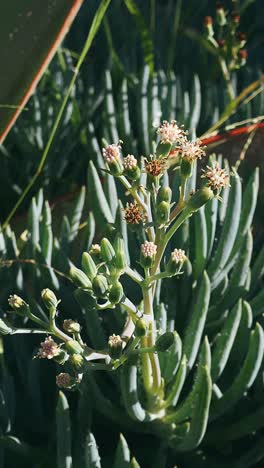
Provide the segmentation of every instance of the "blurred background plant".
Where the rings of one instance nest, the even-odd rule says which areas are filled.
[[[88,208],[94,203],[94,194],[89,181],[88,188],[90,196],[85,200],[85,190],[79,188],[86,184],[87,162],[92,160],[97,168],[102,167],[100,147],[102,138],[115,142],[122,138],[125,151],[132,151],[137,156],[150,154],[155,127],[164,119],[176,119],[188,128],[192,137],[204,135],[210,151],[209,133],[228,127],[231,132],[236,121],[243,127],[262,120],[264,106],[261,77],[263,72],[262,50],[263,46],[262,21],[264,6],[262,1],[224,2],[224,10],[241,12],[239,30],[246,33],[248,55],[245,67],[231,72],[232,85],[236,99],[230,101],[217,56],[204,34],[204,16],[216,16],[216,3],[209,1],[189,1],[187,8],[183,1],[165,0],[144,2],[115,0],[111,5],[75,84],[45,165],[32,191],[24,201],[12,223],[0,237],[1,251],[1,313],[5,311],[8,296],[12,291],[36,300],[44,287],[52,287],[63,300],[65,310],[73,311],[77,308],[72,296],[72,286],[67,272],[70,262],[79,264],[81,252],[89,248],[94,238],[96,242],[103,233],[95,233],[95,221]],[[13,336],[5,338],[2,353],[1,427],[3,432],[2,447],[12,447],[0,454],[3,466],[50,467],[56,444],[59,452],[58,467],[72,465],[69,453],[69,412],[66,397],[60,394],[59,401],[55,385],[55,371],[31,358],[40,339],[35,336],[29,337]],[[67,38],[1,149],[0,199],[5,201],[1,205],[1,221],[4,221],[36,170],[69,83],[87,33],[87,26],[97,7],[96,2],[85,2]],[[85,391],[83,400],[75,393],[66,395],[70,402],[72,433],[78,445],[73,444],[73,453],[81,453],[81,461],[74,457],[74,466],[100,466],[99,456],[91,428],[100,447],[102,466],[138,466],[129,454],[125,441],[121,440],[114,465],[114,452],[120,432],[124,432],[123,421],[112,421],[104,416],[111,413],[110,401],[115,397],[108,380],[99,375],[96,389],[110,386],[107,400],[99,400],[93,409],[93,419],[89,418],[93,396]],[[256,439],[249,435],[235,442],[217,440],[209,450],[204,462],[200,453],[178,460],[180,468],[191,465],[212,467],[234,465],[234,457],[238,467],[261,466],[263,455],[263,433],[260,422]],[[141,466],[173,466],[176,456],[166,451],[159,439],[154,439],[158,449],[153,455],[153,436],[144,435],[145,452],[137,452],[143,438],[128,427],[125,435]],[[235,162],[243,150],[252,159],[241,164],[241,174],[260,161],[261,129],[253,128],[253,132],[246,133],[241,144],[227,132],[221,150]],[[256,424],[251,412],[261,414],[262,378],[260,374],[240,415],[247,415],[250,435]],[[104,184],[107,199],[114,211],[116,207],[111,178],[105,177]],[[262,253],[258,258],[259,271],[258,292],[263,284]],[[258,230],[253,259],[257,258],[257,249],[264,239]],[[45,451],[48,446],[47,458],[39,459],[39,438]],[[77,430],[85,434],[85,441],[74,435]],[[33,306],[42,313],[40,303],[33,301]],[[219,216],[220,227],[224,219],[224,208]],[[105,414],[100,416],[100,405],[104,402]],[[250,451],[242,453],[246,439]],[[57,437],[53,431],[56,417],[58,428]],[[115,221],[122,226],[120,210]],[[261,296],[256,303],[262,315]],[[80,414],[86,414],[77,429]],[[93,335],[89,322],[86,333]],[[260,214],[263,206],[263,199],[259,199]],[[217,445],[218,461],[214,456]],[[19,439],[10,439],[13,434]],[[31,446],[38,447],[35,453]]]

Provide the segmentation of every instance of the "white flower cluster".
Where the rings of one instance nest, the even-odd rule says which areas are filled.
[[[151,258],[155,256],[157,251],[157,245],[152,242],[146,241],[141,246],[141,251],[144,257],[147,258],[147,257]]]

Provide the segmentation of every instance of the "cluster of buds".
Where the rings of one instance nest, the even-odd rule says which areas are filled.
[[[211,44],[218,49],[220,56],[224,58],[230,71],[238,69],[246,64],[247,56],[247,50],[245,49],[246,41],[246,33],[237,30],[240,24],[240,15],[238,11],[232,11],[229,13],[226,11],[222,2],[217,2],[216,9],[215,20],[210,16],[206,16],[204,19],[204,29],[206,37]]]
[[[70,273],[71,279],[78,288],[76,292],[77,299],[86,307],[92,310],[97,308],[104,301],[108,301],[113,306],[121,302],[124,295],[123,287],[119,279],[124,272],[127,266],[127,262],[124,247],[123,238],[117,237],[113,244],[106,238],[101,239],[101,243],[93,246],[89,253],[85,251],[82,256],[82,270],[71,266]]]
[[[111,174],[117,177],[124,175],[130,180],[134,182],[138,181],[141,172],[136,158],[132,154],[128,154],[127,156],[123,158],[121,152],[123,142],[120,140],[117,144],[115,143],[105,146],[102,151],[103,157],[105,162],[108,167]]]

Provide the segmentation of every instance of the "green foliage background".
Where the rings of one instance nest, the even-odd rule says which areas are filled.
[[[92,191],[88,197],[80,187],[86,185],[88,161],[93,161],[98,170],[102,165],[100,149],[102,136],[110,142],[123,139],[125,150],[138,156],[150,153],[154,121],[175,118],[188,128],[193,136],[203,134],[225,109],[228,103],[224,86],[213,56],[201,44],[202,17],[213,12],[213,2],[190,0],[187,7],[180,1],[125,2],[114,0],[73,90],[45,167],[32,193],[25,200],[13,222],[4,235],[0,234],[0,253],[1,313],[5,312],[8,295],[14,292],[25,296],[39,312],[43,313],[38,298],[43,287],[52,287],[63,300],[63,313],[74,315],[77,311],[68,274],[70,260],[79,265],[81,252],[89,248],[93,240],[101,239],[103,225],[95,232],[94,219],[90,212]],[[3,446],[11,446],[13,450],[1,450],[2,467],[22,466],[43,467],[56,466],[55,458],[58,453],[58,468],[72,466],[65,456],[70,444],[70,429],[65,431],[71,425],[74,467],[100,467],[99,452],[103,467],[139,466],[132,459],[135,454],[141,467],[203,467],[234,466],[238,468],[260,466],[264,457],[262,424],[263,404],[263,370],[259,375],[245,400],[215,430],[214,441],[203,446],[202,456],[198,452],[177,456],[157,436],[141,434],[123,420],[106,416],[105,397],[118,406],[121,398],[108,376],[97,375],[92,386],[87,384],[83,394],[58,394],[54,384],[56,369],[47,363],[31,359],[40,341],[37,337],[5,336],[1,372],[2,376],[0,417],[3,434],[16,437],[23,442],[8,438],[0,439]],[[65,49],[59,53],[1,150],[0,196],[3,202],[0,217],[4,220],[35,171],[71,77],[71,71],[86,36],[88,20],[92,17],[98,5],[86,2],[64,45]],[[263,65],[260,52],[263,46],[261,19],[264,7],[261,1],[244,1],[245,13],[242,20],[243,28],[248,32],[249,60],[247,67],[237,72],[237,94],[262,75]],[[257,258],[257,252],[251,251],[256,280],[249,292],[243,283],[243,298],[250,303],[253,312],[262,322],[263,250]],[[264,114],[263,94],[259,94],[255,99],[237,109],[227,122],[233,122]],[[222,437],[227,425],[237,424],[238,435],[244,419],[252,414],[257,436],[243,435],[233,442]],[[196,251],[192,251],[192,241],[199,243],[205,214],[201,211],[199,225],[189,246],[184,245],[186,232],[181,231],[177,246],[187,248],[194,263]],[[111,179],[106,179],[104,188],[116,223],[121,223]],[[230,382],[241,365],[242,348],[238,343],[225,379]],[[242,291],[231,289],[223,299],[232,302],[225,306],[232,309]],[[223,229],[225,215],[223,207],[218,214],[218,233]],[[82,323],[91,341],[93,333],[82,317]],[[119,432],[124,432],[129,443],[131,455],[123,437],[119,442]],[[249,312],[244,324],[247,336],[249,329],[250,316]],[[112,324],[119,328],[117,317],[111,316]],[[193,278],[187,278],[184,287],[189,288]],[[183,298],[171,296],[173,304]],[[104,401],[104,415],[98,410]],[[49,204],[43,200],[49,200],[52,210],[52,222]],[[177,327],[184,328],[180,319]],[[67,398],[71,409],[69,413]]]

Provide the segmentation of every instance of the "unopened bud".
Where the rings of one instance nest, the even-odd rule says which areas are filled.
[[[122,238],[118,237],[115,240],[114,244],[115,254],[115,266],[117,270],[122,271],[127,267],[127,261],[125,252],[124,241]]]
[[[238,46],[239,48],[243,48],[245,46],[247,37],[246,38],[246,34],[243,32],[238,32],[236,37],[237,39]]]
[[[83,349],[80,344],[77,341],[73,340],[68,340],[65,345],[67,350],[70,354],[81,354],[83,353]]]
[[[156,219],[158,225],[163,225],[168,223],[170,218],[170,204],[167,202],[163,201],[157,206]]]
[[[90,254],[86,252],[85,251],[82,255],[82,266],[83,270],[90,280],[93,280],[97,273],[97,269],[95,264]]]
[[[108,348],[110,357],[113,359],[119,359],[122,354],[123,344],[123,342],[120,336],[118,335],[113,334],[113,335],[109,337],[108,344]]]
[[[141,318],[137,320],[135,324],[135,336],[140,337],[146,336],[148,330],[148,326],[146,321],[143,319]]]
[[[141,264],[143,268],[148,268],[153,266],[155,261],[155,258],[157,250],[157,245],[152,242],[146,241],[141,245],[140,260],[140,264]]]
[[[225,25],[227,21],[226,19],[226,15],[223,4],[218,2],[216,6],[216,19],[219,26],[223,26]]]
[[[157,204],[158,204],[164,201],[169,203],[171,202],[172,194],[172,190],[168,186],[166,187],[160,187],[157,196]]]
[[[214,36],[213,21],[212,17],[210,16],[205,16],[204,19],[204,28],[206,36],[209,38]]]
[[[193,161],[187,158],[183,157],[181,160],[180,170],[180,174],[183,179],[186,179],[191,177],[193,168]]]
[[[69,319],[63,321],[63,328],[66,332],[74,334],[75,333],[79,333],[81,328],[79,323],[74,321],[75,320]]]
[[[100,256],[101,248],[99,244],[92,244],[92,245],[89,251],[89,254],[95,257],[99,257]]]
[[[116,304],[120,303],[124,295],[124,293],[122,285],[119,281],[117,281],[111,286],[109,294],[109,300],[112,304]]]
[[[93,281],[92,286],[94,294],[99,298],[104,298],[106,295],[108,291],[108,284],[107,280],[105,276],[101,274],[100,274],[96,276]]]
[[[181,249],[174,249],[174,250],[171,254],[170,260],[169,261],[166,267],[166,272],[170,275],[172,276],[177,274],[180,270],[183,264],[186,259],[185,251]]]
[[[240,67],[245,65],[247,60],[248,54],[246,49],[241,49],[240,51],[239,49],[238,58],[238,64]]]
[[[43,301],[45,306],[48,310],[57,308],[59,302],[54,293],[54,292],[47,288],[41,291],[41,297]]]
[[[13,311],[24,314],[28,312],[29,308],[29,305],[20,297],[16,295],[10,295],[8,301],[9,304]]]
[[[74,384],[74,379],[67,373],[61,373],[56,376],[56,383],[59,388],[71,388]]]
[[[141,172],[138,166],[136,158],[132,155],[128,155],[128,156],[124,158],[123,164],[124,168],[124,174],[131,180],[135,181],[139,179],[140,177]]]
[[[220,49],[224,49],[226,44],[226,41],[224,39],[221,39],[217,40],[218,45]]]
[[[117,143],[119,144],[113,144],[109,145],[103,149],[103,156],[105,160],[108,165],[110,172],[115,176],[120,176],[123,172],[123,165],[121,159],[121,155],[120,151],[122,142]]]
[[[71,267],[69,273],[72,280],[76,286],[81,287],[88,289],[90,289],[92,285],[91,282],[85,273],[81,270],[75,267]]]
[[[200,208],[206,203],[214,197],[214,194],[212,190],[208,187],[204,186],[196,192],[189,198],[185,207],[184,211],[188,211],[191,213],[196,211]]]
[[[239,12],[235,11],[231,12],[231,18],[233,25],[237,27],[239,25],[240,21],[240,16]]]
[[[175,337],[173,332],[166,332],[157,339],[155,346],[156,350],[160,352],[163,352],[170,348],[174,342],[175,341]]]
[[[79,354],[75,354],[75,353],[70,356],[70,361],[71,363],[77,371],[81,372],[83,370],[84,366],[84,358]]]
[[[113,247],[109,240],[107,238],[103,238],[101,242],[101,257],[106,263],[110,263],[113,259],[115,256],[115,252]]]

